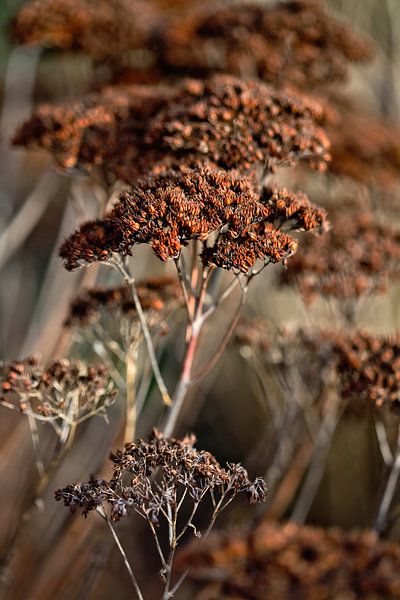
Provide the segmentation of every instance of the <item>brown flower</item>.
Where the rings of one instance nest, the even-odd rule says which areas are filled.
[[[78,423],[95,414],[106,415],[106,410],[115,400],[116,392],[106,368],[102,366],[88,366],[78,362],[72,363],[65,359],[53,362],[47,367],[42,366],[33,357],[20,361],[14,361],[0,366],[0,403],[10,408],[14,407],[24,413],[28,412],[40,420],[51,421],[59,420]]]
[[[284,189],[266,188],[258,196],[250,180],[235,172],[225,172],[213,168],[205,167],[200,169],[149,177],[142,180],[129,191],[124,193],[106,220],[85,224],[64,242],[60,252],[67,269],[77,268],[81,263],[108,259],[113,251],[123,255],[130,254],[133,244],[144,243],[149,244],[157,256],[164,261],[178,256],[184,247],[192,240],[196,239],[207,243],[202,254],[203,264],[246,272],[253,266],[257,259],[278,262],[284,260],[296,250],[298,244],[291,236],[279,229],[322,229],[325,225],[325,211],[313,206],[303,194],[293,194]],[[217,238],[214,243],[210,237],[217,232]]]
[[[195,153],[199,156],[204,156],[225,169],[254,169],[259,165],[263,170],[272,171],[279,166],[292,166],[304,159],[313,167],[324,171],[328,155],[329,143],[323,131],[317,124],[323,115],[321,107],[315,100],[287,92],[279,92],[257,81],[244,81],[238,78],[219,75],[203,82],[194,80],[182,85],[172,101],[167,103],[150,122],[145,140],[149,145],[182,155]]]
[[[297,283],[302,294],[307,302],[311,302],[317,294],[350,299],[359,297],[368,293],[385,291],[389,282],[400,277],[400,233],[391,226],[377,221],[377,217],[368,209],[350,200],[345,202],[340,202],[330,211],[329,216],[332,226],[331,230],[328,234],[318,237],[307,237],[286,271],[282,273],[281,281],[285,284]]]
[[[400,598],[400,546],[379,539],[375,532],[367,530],[359,532],[346,532],[339,529],[324,529],[288,524],[284,525],[265,523],[246,534],[219,535],[202,546],[189,548],[181,554],[179,568],[183,571],[189,568],[189,577],[208,584],[200,597],[208,600],[233,599],[263,600],[267,598],[273,600],[333,600],[339,598],[357,598],[368,600],[383,598],[390,600]]]
[[[250,3],[204,8],[162,30],[158,55],[162,70],[183,73],[195,73],[199,76],[217,72],[231,73],[245,77],[258,77],[266,82],[278,85],[290,83],[301,88],[310,88],[346,78],[347,63],[368,60],[372,54],[370,44],[362,37],[356,34],[346,25],[328,14],[322,3],[308,0],[293,0],[286,2],[278,2],[272,6]]]
[[[209,452],[196,450],[194,446],[195,440],[194,436],[187,436],[181,440],[165,438],[156,430],[148,441],[140,439],[133,443],[125,445],[125,449],[111,455],[113,466],[113,475],[110,480],[92,479],[86,484],[71,485],[56,491],[56,500],[63,500],[65,505],[73,512],[79,507],[85,516],[91,511],[100,506],[109,506],[112,520],[117,521],[134,511],[145,517],[154,525],[158,525],[161,518],[171,510],[175,511],[177,499],[186,494],[195,507],[207,495],[212,494],[216,503],[221,498],[229,500],[240,492],[248,492],[250,501],[261,502],[265,501],[265,483],[258,477],[253,483],[248,477],[247,471],[238,464],[228,464],[224,469]]]

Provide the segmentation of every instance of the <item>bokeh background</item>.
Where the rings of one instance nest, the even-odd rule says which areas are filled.
[[[60,242],[92,208],[94,215],[95,201],[88,186],[83,210],[82,190],[85,185],[56,172],[48,155],[11,148],[10,141],[18,125],[27,117],[38,102],[72,98],[92,88],[96,77],[88,59],[80,55],[14,47],[9,31],[12,18],[23,4],[22,0],[0,0],[0,357],[3,361],[38,353],[45,361],[51,357],[58,343],[67,308],[77,289],[82,273],[68,273],[62,267],[57,251]],[[69,481],[78,480],[101,468],[120,418],[119,408],[114,407],[110,427],[98,419],[84,427],[68,461],[58,473],[44,500],[46,519],[36,518],[29,524],[17,563],[24,584],[15,587],[13,598],[25,597],[27,581],[35,575],[37,579],[32,597],[43,598],[62,589],[61,597],[110,597],[90,580],[98,564],[106,565],[113,585],[119,585],[120,568],[118,555],[110,561],[107,546],[100,531],[82,534],[78,528],[62,537],[69,517],[52,500],[54,488]],[[190,412],[186,413],[182,425],[195,431],[200,445],[215,453],[222,460],[242,461],[254,474],[264,474],[268,466],[263,455],[264,419],[254,378],[236,349],[231,347],[221,362],[193,392]],[[324,525],[339,525],[349,528],[370,526],[376,507],[376,492],[383,482],[383,469],[370,418],[349,411],[338,427],[330,454],[326,473],[309,518],[309,522]],[[375,61],[369,66],[353,67],[348,87],[353,98],[377,114],[399,121],[400,81],[400,3],[396,0],[328,0],[332,10],[375,41],[377,49]],[[15,524],[27,505],[34,475],[34,466],[27,429],[20,416],[2,409],[0,421],[0,509],[2,516],[0,528],[0,546],[9,544]],[[250,293],[245,311],[248,316],[261,316],[272,324],[295,326],[299,323],[342,325],[339,309],[326,302],[318,302],[310,308],[305,306],[296,292],[278,292],[273,285],[274,273],[258,279]],[[394,284],[383,298],[363,300],[357,312],[357,324],[377,332],[394,332],[400,327],[400,288]],[[75,534],[79,539],[78,552],[96,546],[95,563],[79,584],[63,578],[68,569],[80,567],[71,539]],[[166,270],[145,250],[141,251],[134,265],[136,278]],[[166,378],[175,379],[176,361],[167,356],[165,360],[171,369]],[[227,516],[227,522],[240,522],[243,516],[240,508]],[[398,524],[391,532],[393,539],[400,540],[400,503]],[[56,540],[57,546],[53,561],[44,568],[44,561],[55,546]],[[140,424],[139,429],[148,430],[152,414]],[[171,342],[181,349],[178,328]],[[117,597],[129,597],[122,586]],[[110,282],[109,274],[99,276],[102,282]],[[39,558],[28,563],[37,549]],[[53,440],[44,436],[44,443],[52,444]],[[217,337],[221,322],[213,334]]]

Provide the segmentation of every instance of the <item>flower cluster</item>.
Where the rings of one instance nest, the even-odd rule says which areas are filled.
[[[322,3],[308,0],[292,0],[287,2],[279,2],[271,6],[256,3],[232,4],[211,9],[207,7],[194,13],[190,18],[182,19],[165,28],[161,35],[159,57],[163,70],[182,73],[195,73],[202,75],[218,72],[236,74],[247,77],[256,77],[275,85],[291,83],[297,87],[308,88],[344,79],[347,72],[347,63],[368,60],[371,56],[370,44],[346,25],[328,15]]]
[[[368,293],[386,291],[388,282],[400,278],[400,232],[391,226],[377,221],[376,215],[368,209],[349,201],[338,205],[328,214],[333,228],[328,234],[320,237],[307,237],[286,271],[282,275],[281,280],[283,284],[298,284],[300,291],[307,302],[311,302],[318,295],[349,299],[357,298]]]
[[[333,342],[333,351],[336,356],[336,371],[339,377],[341,391],[345,397],[359,398],[368,400],[378,408],[388,406],[395,414],[400,414],[400,336],[380,337],[363,332],[359,332],[349,335],[335,335]]]
[[[365,600],[374,600],[378,598],[397,599],[400,593],[400,546],[386,541],[380,541],[374,531],[346,532],[339,529],[324,530],[319,528],[289,524],[282,525],[269,523],[261,525],[244,535],[216,536],[207,544],[188,549],[181,554],[179,567],[183,570],[190,569],[189,577],[208,584],[201,594],[201,598],[211,600],[234,598],[257,600],[288,600],[293,599],[312,600],[316,598],[327,600],[339,598],[359,598]]]
[[[18,42],[25,44],[59,48],[66,50],[83,51],[97,61],[148,45],[151,32],[159,22],[160,14],[155,2],[143,0],[32,0],[21,10],[13,25],[13,33]]]
[[[244,82],[237,78],[226,76],[216,76],[205,82],[194,80],[182,83],[177,89],[133,86],[114,91],[111,87],[98,94],[90,94],[72,104],[55,106],[47,105],[40,106],[29,120],[23,124],[14,139],[14,143],[51,151],[61,169],[87,169],[97,165],[106,165],[108,177],[112,174],[128,182],[136,180],[138,176],[152,172],[164,171],[172,166],[178,167],[182,162],[188,165],[206,159],[224,169],[259,170],[271,171],[278,166],[291,166],[304,159],[313,167],[323,170],[329,157],[329,141],[317,123],[324,113],[316,101],[287,92],[278,92],[259,82]]]
[[[125,153],[128,146],[131,151],[139,144],[144,134],[146,121],[156,112],[168,94],[165,89],[143,86],[130,86],[120,88],[112,87],[106,88],[101,92],[88,94],[75,101],[56,104],[44,104],[39,106],[32,115],[20,128],[14,137],[13,143],[50,152],[54,158],[58,167],[64,170],[88,171],[95,166],[106,164],[108,172],[110,159],[121,157]],[[136,153],[131,158],[134,163],[136,157]]]
[[[49,421],[62,420],[78,423],[95,414],[106,415],[106,409],[115,401],[116,391],[106,368],[102,366],[88,366],[82,363],[73,363],[65,359],[53,362],[47,367],[43,367],[33,357],[25,360],[3,364],[0,368],[0,404],[32,415],[40,420]]]
[[[100,311],[104,310],[131,316],[136,312],[135,306],[130,288],[126,286],[114,288],[97,288],[89,289],[82,293],[72,302],[66,324],[69,326],[90,324],[97,320]],[[163,312],[168,305],[181,299],[181,287],[176,278],[166,277],[152,277],[138,283],[136,288],[144,312]]]
[[[350,177],[357,182],[366,183],[376,183],[385,188],[390,188],[397,184],[400,171],[400,131],[396,124],[358,109],[342,99],[334,98],[332,111],[324,111],[327,118],[325,128],[331,143],[332,160],[328,168],[334,175]]]
[[[151,119],[146,136],[147,144],[183,154],[195,152],[199,156],[204,155],[224,169],[251,169],[259,165],[268,172],[279,166],[292,166],[304,159],[313,167],[324,171],[328,157],[329,142],[324,132],[317,124],[323,117],[323,112],[319,103],[310,98],[289,92],[277,91],[263,83],[255,81],[244,81],[234,76],[218,75],[204,81],[194,80],[184,83],[171,101]]]
[[[215,243],[205,248],[202,255],[204,264],[247,272],[258,259],[276,262],[284,260],[297,249],[297,241],[280,229],[323,229],[326,224],[325,211],[313,206],[303,194],[293,194],[284,189],[264,188],[260,195],[255,192],[251,181],[237,173],[206,167],[200,169],[149,177],[140,181],[127,192],[123,193],[106,220],[85,224],[67,239],[59,251],[68,269],[75,269],[83,262],[89,263],[95,260],[107,260],[113,251],[129,255],[133,244],[148,243],[160,260],[165,260],[177,257],[188,242],[195,239],[206,242],[214,232],[219,232]]]
[[[194,436],[187,436],[181,440],[164,438],[159,432],[155,431],[148,441],[141,439],[126,445],[124,450],[111,455],[113,466],[113,477],[108,481],[93,477],[87,484],[71,485],[56,491],[56,500],[63,500],[65,505],[73,512],[79,507],[85,515],[101,506],[109,506],[112,520],[117,521],[126,516],[133,510],[146,518],[155,526],[164,515],[176,511],[178,502],[187,495],[196,507],[208,493],[212,496],[216,508],[220,499],[228,502],[240,492],[246,492],[251,502],[264,502],[266,497],[265,481],[258,477],[253,483],[248,477],[247,471],[238,464],[228,464],[224,469],[209,452],[196,450],[194,446],[195,440]]]

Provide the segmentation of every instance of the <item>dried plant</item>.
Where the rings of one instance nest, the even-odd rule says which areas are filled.
[[[204,75],[217,72],[236,74],[245,77],[256,77],[275,85],[285,85],[289,83],[301,88],[310,88],[346,78],[348,63],[368,60],[372,54],[369,42],[353,32],[351,28],[327,13],[322,3],[308,0],[295,0],[286,2],[278,2],[271,6],[253,3],[235,3],[214,7],[207,6],[163,29],[159,42],[160,47],[158,53],[162,71]]]
[[[339,598],[358,598],[366,600],[374,600],[378,598],[394,599],[399,597],[400,589],[399,567],[400,563],[400,547],[392,543],[380,541],[374,531],[346,532],[339,529],[324,529],[286,524],[265,523],[251,530],[246,537],[244,533],[216,536],[203,546],[188,549],[179,557],[181,570],[190,569],[189,576],[207,585],[198,597],[204,599],[239,598],[257,600],[263,600],[267,597],[272,600],[300,599],[309,600],[316,598],[329,600]]]
[[[325,115],[327,116],[326,131],[331,143],[332,160],[328,170],[336,176],[345,176],[361,183],[377,186],[381,188],[394,188],[398,182],[400,170],[400,132],[397,124],[352,105],[344,98],[335,97],[331,100],[332,110],[326,110]]]
[[[195,436],[187,436],[181,440],[165,438],[155,430],[148,442],[142,439],[126,445],[124,450],[111,455],[113,474],[109,481],[93,477],[88,483],[72,485],[56,491],[56,500],[61,500],[73,512],[80,508],[85,517],[92,511],[96,511],[107,520],[111,528],[111,521],[116,522],[133,512],[146,519],[154,539],[162,567],[161,574],[164,584],[163,599],[171,598],[184,579],[179,579],[176,585],[172,586],[172,574],[173,562],[177,546],[184,536],[191,532],[197,537],[202,536],[194,521],[200,505],[207,497],[211,500],[212,508],[206,538],[220,513],[242,492],[247,493],[250,503],[264,502],[266,498],[266,486],[260,477],[251,482],[246,471],[240,464],[228,464],[224,469],[209,452],[195,450]],[[162,521],[166,522],[169,533],[169,546],[167,554],[162,551],[158,531]],[[130,573],[139,598],[143,598],[131,568]],[[184,517],[181,524],[181,509],[185,506],[188,510],[189,517]]]
[[[281,281],[285,284],[297,284],[306,302],[311,303],[317,295],[347,300],[354,300],[369,293],[381,293],[387,290],[389,284],[398,279],[399,275],[400,243],[400,233],[396,228],[378,220],[377,216],[370,210],[359,203],[350,200],[339,203],[329,211],[329,217],[332,227],[329,233],[319,238],[314,237],[306,239],[301,249],[293,259],[287,270],[282,273]]]

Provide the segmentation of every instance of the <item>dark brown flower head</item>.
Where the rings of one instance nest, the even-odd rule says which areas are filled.
[[[155,431],[149,441],[140,439],[134,443],[126,444],[125,449],[111,455],[113,466],[113,475],[110,481],[92,479],[89,483],[68,486],[56,492],[56,499],[61,500],[74,512],[77,508],[81,508],[85,516],[100,505],[110,508],[112,520],[117,521],[126,516],[133,510],[149,519],[156,526],[164,513],[175,507],[177,500],[185,492],[194,504],[199,503],[208,493],[213,493],[215,498],[232,499],[238,492],[248,492],[250,501],[261,502],[265,501],[265,484],[259,477],[253,482],[249,480],[246,470],[238,464],[228,464],[224,469],[209,452],[196,450],[194,446],[195,440],[194,436],[186,436],[183,440],[167,439]]]
[[[159,60],[163,70],[184,73],[195,73],[199,76],[217,72],[229,73],[247,77],[257,77],[273,85],[290,84],[306,89],[345,79],[349,62],[365,61],[371,58],[371,48],[366,39],[354,33],[349,26],[329,15],[320,1],[295,0],[286,2],[279,2],[272,6],[253,3],[240,3],[217,7],[209,6],[163,29],[161,33]]]
[[[116,391],[106,368],[102,366],[88,366],[78,362],[72,363],[65,359],[53,362],[47,367],[42,366],[33,357],[25,360],[3,364],[0,368],[0,403],[9,407],[19,409],[21,412],[31,414],[36,418],[43,420],[54,421],[60,419],[72,422],[80,422],[95,414],[106,415],[106,409],[115,401]]]
[[[369,401],[377,407],[387,406],[394,412],[400,415],[400,335],[388,337],[375,336],[364,332],[357,332],[350,335],[336,335],[333,339],[333,351],[336,357],[336,370],[339,378],[341,390],[345,397],[361,398]]]
[[[87,222],[80,226],[78,230],[67,238],[60,248],[60,256],[64,261],[66,270],[73,270],[85,264],[89,264],[98,261],[107,261],[113,252],[119,252],[123,253],[122,240],[122,235],[113,222],[109,219],[99,220]]]
[[[239,271],[246,273],[253,267],[257,260],[274,263],[285,262],[297,251],[298,241],[284,231],[301,230],[312,230],[323,231],[327,226],[326,214],[324,210],[311,204],[305,194],[289,192],[286,188],[266,187],[262,191],[259,199],[251,212],[248,224],[240,229],[234,227],[230,228],[219,237],[214,245],[205,249],[203,253],[203,262],[208,265]]]
[[[13,24],[13,35],[19,43],[59,48],[65,50],[83,51],[96,60],[103,60],[147,45],[153,28],[158,24],[161,15],[156,3],[149,0],[34,0],[26,4],[19,13]]]
[[[331,117],[326,124],[326,131],[331,143],[332,161],[329,166],[329,170],[335,175],[349,177],[358,182],[369,184],[374,183],[387,188],[393,187],[398,184],[400,173],[400,130],[397,124],[360,110],[343,99],[337,98],[333,101],[333,108],[337,110],[332,112]]]
[[[279,228],[294,229],[324,228],[326,212],[313,206],[303,194],[293,194],[284,189],[265,188],[260,195],[256,193],[251,181],[238,173],[221,171],[212,167],[203,167],[198,170],[190,170],[145,178],[122,195],[106,220],[85,224],[64,243],[60,252],[67,269],[77,268],[81,263],[108,259],[113,251],[124,255],[129,254],[133,245],[142,243],[149,244],[157,256],[164,261],[178,256],[184,247],[193,239],[209,243],[202,254],[203,264],[246,272],[253,266],[257,259],[278,262],[286,260],[297,249],[297,241],[287,233],[282,232]],[[216,241],[210,241],[212,234],[218,233]]]
[[[195,80],[187,81],[173,98],[150,122],[145,140],[152,147],[165,147],[168,152],[172,151],[182,155],[195,153],[199,156],[203,155],[225,169],[236,168],[246,170],[259,165],[265,170],[272,171],[279,166],[292,166],[304,159],[313,167],[324,171],[328,158],[329,142],[323,131],[316,123],[324,116],[321,107],[315,100],[288,92],[279,92],[258,81],[244,81],[236,77],[219,75],[203,82]]]
[[[281,525],[269,523],[257,527],[245,535],[217,535],[206,544],[190,547],[181,554],[179,568],[183,571],[190,568],[189,577],[210,585],[200,595],[208,600],[232,599],[271,600],[304,600],[350,598],[373,600],[380,598],[392,600],[400,597],[400,546],[380,540],[374,531],[348,532],[338,529],[324,529],[289,524]]]
[[[99,320],[103,311],[110,313],[116,318],[122,318],[126,315],[130,320],[136,316],[136,310],[132,295],[131,289],[126,286],[114,288],[97,288],[89,289],[81,294],[72,302],[66,323],[68,327],[79,325],[93,324]],[[138,283],[136,287],[143,310],[150,315],[165,313],[172,305],[180,302],[182,298],[181,286],[176,278],[168,277],[152,277]]]
[[[144,134],[146,122],[164,102],[168,92],[164,89],[137,85],[137,86],[105,88],[102,92],[84,95],[76,101],[57,104],[44,104],[39,106],[34,113],[20,128],[14,137],[13,144],[50,151],[60,169],[88,171],[95,166],[107,164],[107,170],[112,169],[109,164],[112,159],[117,163],[123,159],[127,161],[126,153],[129,152],[129,160],[135,163],[139,154],[138,148]]]
[[[367,209],[349,200],[347,204],[341,202],[328,214],[332,225],[331,231],[324,236],[316,237],[307,236],[301,248],[282,275],[282,283],[287,284],[297,283],[306,301],[310,302],[318,295],[350,299],[359,297],[368,293],[386,291],[388,282],[400,278],[400,233],[392,227],[377,221],[377,217]]]

